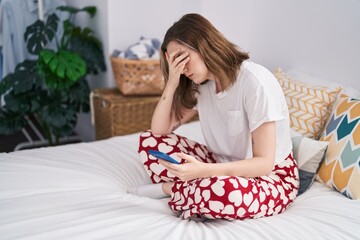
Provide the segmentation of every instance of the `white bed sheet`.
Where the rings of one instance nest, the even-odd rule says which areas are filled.
[[[277,216],[240,221],[214,220],[199,222],[179,219],[169,208],[167,204],[168,199],[158,200],[126,194],[126,188],[151,183],[137,154],[138,134],[133,134],[90,143],[83,143],[0,154],[0,239],[86,239],[197,239],[360,239],[360,201],[349,199],[317,182],[305,193],[297,198],[295,202],[284,213]],[[198,121],[181,127],[178,132],[198,141],[203,141]]]

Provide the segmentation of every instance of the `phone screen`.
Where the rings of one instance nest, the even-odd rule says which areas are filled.
[[[167,154],[166,153],[154,150],[149,150],[148,153],[153,156],[159,159],[161,159],[175,164],[179,164],[179,162],[175,160],[175,159],[171,157]]]

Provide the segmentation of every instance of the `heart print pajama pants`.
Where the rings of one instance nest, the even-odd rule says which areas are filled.
[[[168,172],[166,168],[159,164],[157,159],[146,152],[151,149],[159,150],[168,154],[176,159],[175,153],[182,152],[194,156],[197,160],[208,163],[215,163],[218,157],[213,153],[204,145],[198,143],[176,134],[160,135],[154,135],[149,131],[141,133],[138,152],[152,183],[173,182],[171,198],[168,204],[173,211],[179,214],[182,219],[201,218],[215,219],[219,218],[231,220],[237,219],[256,218],[275,215],[284,211],[294,200],[297,194],[299,185],[298,170],[296,162],[291,154],[285,159],[274,167],[271,173],[265,176],[251,178],[247,178],[235,176],[215,176],[207,178],[201,178],[188,181],[182,181]]]

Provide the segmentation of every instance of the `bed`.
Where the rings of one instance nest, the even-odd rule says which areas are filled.
[[[139,133],[115,137],[104,140],[86,143],[79,143],[0,154],[0,240],[15,239],[86,239],[198,239],[360,239],[360,200],[351,199],[317,181],[307,190],[297,198],[293,204],[282,214],[265,218],[232,221],[222,220],[209,220],[203,221],[181,220],[171,211],[167,204],[168,198],[154,199],[127,194],[128,188],[151,183],[137,153]],[[177,133],[203,143],[199,122],[193,122],[184,125],[178,129]]]
[[[137,145],[139,134],[132,134],[89,143],[81,143],[0,154],[0,239],[172,239],[329,239],[358,239],[360,232],[360,201],[350,199],[318,182],[314,183],[311,188],[297,198],[295,202],[281,215],[265,218],[240,221],[212,220],[200,222],[181,220],[167,207],[167,198],[158,200],[127,194],[126,190],[130,187],[151,183],[137,154]],[[194,121],[179,128],[178,133],[202,142],[199,123]]]

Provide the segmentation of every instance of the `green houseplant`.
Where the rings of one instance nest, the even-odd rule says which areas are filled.
[[[59,144],[59,138],[73,133],[77,120],[78,112],[89,112],[89,96],[90,90],[86,78],[87,74],[95,74],[106,70],[106,66],[101,43],[93,34],[92,30],[88,27],[82,28],[74,24],[72,20],[77,13],[86,12],[92,17],[96,14],[96,7],[90,6],[80,9],[68,6],[57,7],[57,11],[65,11],[69,13],[69,17],[61,23],[55,12],[44,21],[37,20],[27,28],[24,37],[28,51],[36,56],[36,60],[25,60],[17,65],[13,73],[8,74],[0,83],[0,94],[3,100],[0,110],[0,134],[11,134],[19,131],[28,124],[29,119],[35,119],[40,125],[42,130],[50,145]],[[63,32],[60,38],[56,36],[59,24],[63,24]],[[47,47],[54,39],[56,43],[55,50]]]

